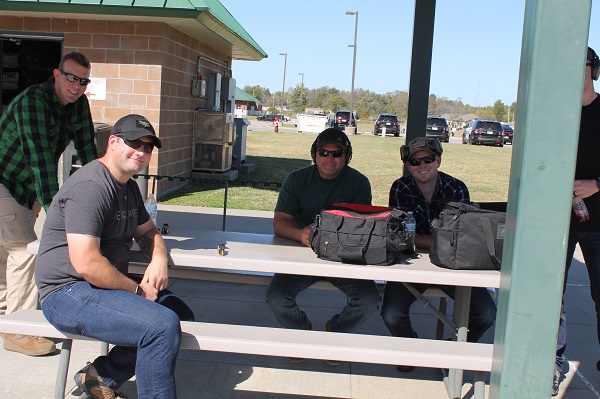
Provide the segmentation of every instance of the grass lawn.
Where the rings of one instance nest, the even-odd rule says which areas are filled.
[[[227,207],[235,209],[262,210],[273,210],[277,200],[279,187],[289,172],[311,164],[310,147],[317,135],[302,133],[283,133],[275,134],[271,131],[249,131],[247,137],[246,162],[256,165],[254,172],[246,175],[240,173],[236,181],[229,183]],[[506,201],[508,196],[508,187],[512,147],[508,145],[504,148],[455,144],[444,144],[444,153],[440,170],[460,179],[468,186],[473,201]],[[399,149],[404,142],[403,138],[355,135],[350,137],[353,148],[353,158],[350,165],[367,176],[371,182],[374,205],[387,205],[389,192],[392,182],[402,176],[402,165],[400,160]],[[223,207],[224,183],[194,183],[160,200],[162,204],[214,207]]]

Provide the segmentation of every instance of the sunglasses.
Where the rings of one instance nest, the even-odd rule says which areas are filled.
[[[81,86],[86,86],[92,81],[89,79],[85,78],[81,78],[73,74],[69,73],[66,72],[61,69],[59,69],[60,73],[65,76],[66,79],[70,82],[75,83],[79,82]]]
[[[331,154],[334,158],[338,158],[342,156],[344,153],[344,151],[342,150],[336,150],[332,151],[330,150],[318,149],[317,151],[320,156],[323,157],[327,157]]]
[[[419,166],[423,162],[426,164],[430,164],[436,161],[438,156],[434,155],[429,155],[424,157],[418,158],[413,158],[409,159],[408,163],[412,166]]]
[[[154,144],[150,142],[145,142],[141,140],[138,139],[134,140],[129,140],[120,135],[114,135],[117,137],[121,138],[125,144],[131,148],[136,150],[143,146],[143,151],[146,153],[152,153],[154,148]]]

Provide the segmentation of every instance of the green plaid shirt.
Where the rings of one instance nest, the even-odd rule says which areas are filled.
[[[52,77],[45,82],[28,88],[17,96],[10,104],[0,118],[0,160],[1,182],[8,190],[19,204],[32,209],[36,197],[46,211],[58,189],[58,162],[61,155],[70,142],[73,141],[81,162],[85,164],[97,158],[97,152],[94,140],[95,134],[87,97],[83,94],[76,102],[61,106],[54,91],[54,78]]]

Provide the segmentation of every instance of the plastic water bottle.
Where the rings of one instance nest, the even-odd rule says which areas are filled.
[[[416,221],[411,210],[408,213],[408,218],[406,222],[406,230],[409,234],[408,240],[407,241],[408,247],[406,251],[406,252],[411,254],[415,252],[415,243],[416,225]]]
[[[150,193],[147,198],[145,202],[145,205],[146,209],[155,225],[156,225],[157,221],[157,201],[153,193]]]
[[[579,200],[573,203],[573,209],[579,221],[582,222],[589,220],[590,218],[588,210],[582,198]]]

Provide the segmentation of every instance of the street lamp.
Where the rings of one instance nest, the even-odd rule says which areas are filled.
[[[348,47],[353,47],[353,62],[352,73],[351,94],[351,99],[350,110],[354,112],[354,90],[355,72],[356,62],[357,42],[357,38],[358,16],[358,11],[346,11],[345,14],[348,15],[356,15],[355,23],[354,44],[352,45],[348,45]]]
[[[304,73],[299,73],[297,74],[301,76],[301,88],[303,88],[303,85]]]
[[[282,116],[284,112],[283,109],[284,105],[285,85],[286,68],[287,60],[287,53],[279,53],[279,55],[281,55],[285,57],[284,62],[283,82],[282,96],[281,111]]]

